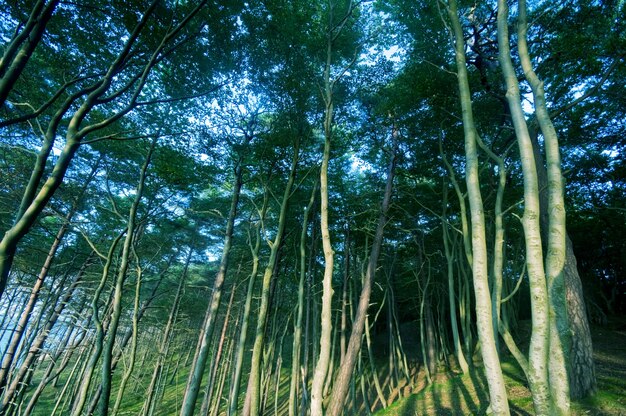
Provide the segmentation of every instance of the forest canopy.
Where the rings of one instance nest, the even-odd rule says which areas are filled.
[[[625,393],[626,361],[623,350],[613,381],[605,383],[593,355],[593,328],[626,325],[626,7],[623,1],[429,0],[234,1],[0,0],[0,415],[289,415],[394,414],[445,382],[452,396],[406,414],[576,414],[609,395]],[[626,403],[616,401],[614,415],[626,410]]]

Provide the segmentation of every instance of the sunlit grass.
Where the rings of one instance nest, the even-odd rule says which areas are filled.
[[[448,371],[442,364],[431,385],[427,383],[423,369],[417,370],[416,362],[412,367],[413,389],[403,383],[396,385],[390,376],[385,359],[376,362],[385,399],[392,404],[383,410],[373,385],[368,365],[364,365],[364,375],[368,379],[366,391],[369,405],[382,416],[411,415],[475,415],[486,414],[488,409],[488,397],[486,380],[481,367],[479,357],[475,357],[474,368],[469,375],[464,375],[452,364],[453,371]],[[572,404],[572,415],[626,415],[626,356],[622,346],[626,344],[626,333],[601,328],[594,330],[594,340],[599,392],[594,396]],[[511,356],[504,354],[502,365],[512,415],[534,415],[532,398],[526,384],[523,372]],[[189,370],[185,355],[174,354],[169,357],[170,369],[180,362],[178,370],[173,377],[170,370],[163,395],[158,404],[156,415],[178,415],[184,394]],[[263,384],[267,395],[264,402],[265,415],[288,415],[289,379],[291,373],[290,352],[284,348],[279,387],[276,391],[276,376],[266,379]],[[154,365],[151,359],[146,359],[142,368],[138,365],[127,387],[119,415],[137,415],[141,410]],[[33,414],[39,416],[49,416],[60,393],[69,371],[65,371],[56,388],[48,385]],[[364,415],[368,413],[360,389],[360,379],[356,378],[345,409],[345,415]],[[125,368],[122,360],[114,375],[111,408],[115,400],[121,376]],[[245,361],[241,383],[239,409],[243,408],[248,372],[249,362]],[[230,384],[227,378],[220,404],[219,415],[226,414]],[[204,391],[204,385],[200,391],[197,407],[199,413]],[[57,411],[57,416],[70,413],[67,407],[61,411]],[[33,379],[33,389],[40,378],[37,372]],[[208,381],[209,362],[203,381]]]

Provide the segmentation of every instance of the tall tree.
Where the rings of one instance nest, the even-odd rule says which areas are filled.
[[[475,297],[476,301],[476,314],[478,333],[481,344],[481,351],[488,383],[492,410],[496,415],[509,415],[508,400],[498,354],[496,347],[492,313],[491,298],[488,281],[488,265],[483,204],[480,188],[477,148],[477,132],[473,117],[472,103],[468,80],[465,55],[465,41],[459,19],[457,1],[451,0],[448,5],[448,14],[452,24],[459,93],[462,110],[465,141],[466,165],[466,181],[470,206],[472,253],[472,271]]]

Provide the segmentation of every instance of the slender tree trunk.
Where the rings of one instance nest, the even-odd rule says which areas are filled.
[[[335,356],[337,344],[337,337],[339,330],[340,326],[338,324],[339,318],[340,320],[340,315],[337,314],[335,317],[335,323],[333,326],[333,334],[331,344],[331,351],[328,370],[323,390],[323,397],[328,397],[328,392],[332,384],[334,374],[334,370]]]
[[[450,0],[448,10],[455,41],[455,54],[457,69],[458,84],[462,110],[465,141],[466,161],[466,180],[471,213],[472,267],[476,305],[476,320],[481,347],[481,351],[487,379],[492,410],[497,415],[509,415],[509,410],[507,395],[497,350],[493,328],[492,306],[489,288],[488,275],[488,265],[482,195],[480,191],[479,169],[477,151],[476,128],[474,123],[471,98],[465,58],[465,43],[463,33],[459,19],[456,0]]]
[[[179,309],[181,299],[187,278],[188,270],[191,259],[194,249],[191,244],[189,250],[182,273],[180,277],[176,293],[160,343],[155,365],[149,385],[146,393],[147,395],[143,406],[141,416],[147,416],[152,415],[154,411],[156,399],[155,398],[155,391],[157,386],[157,382],[162,375],[164,363],[168,353],[173,329],[177,320]]]
[[[143,194],[148,166],[151,161],[152,155],[156,145],[157,137],[153,138],[144,163],[141,169],[135,196],[134,200],[129,213],[127,225],[127,232],[123,246],[115,284],[112,307],[111,318],[107,332],[108,338],[104,344],[102,355],[101,385],[102,391],[100,402],[99,411],[100,416],[104,416],[108,415],[112,383],[112,368],[113,350],[121,315],[123,288],[125,282],[130,261],[131,252],[136,241],[137,219],[137,213]]]
[[[228,366],[221,366],[221,360],[229,322],[235,293],[237,285],[233,284],[222,328],[214,358],[211,365],[210,376],[207,384],[206,393],[203,404],[201,414],[206,415],[209,410],[209,405],[213,399],[213,394],[214,386],[218,376],[218,369],[221,367],[225,367],[224,372]],[[217,398],[219,404],[219,395]]]
[[[381,386],[379,377],[371,346],[370,326],[369,321],[369,316],[366,316],[364,329],[365,333],[366,345],[368,352],[368,356],[369,364],[376,392],[379,399],[383,408],[387,408],[387,403]]]
[[[330,353],[332,329],[332,279],[334,260],[334,252],[332,248],[328,223],[328,169],[333,120],[333,109],[332,88],[330,82],[330,65],[332,54],[332,46],[329,34],[329,41],[327,51],[328,58],[325,71],[326,87],[326,109],[324,125],[325,137],[324,149],[320,173],[320,205],[321,231],[325,266],[324,267],[321,320],[321,330],[319,342],[319,354],[313,376],[311,392],[311,416],[323,416],[322,391],[328,368]]]
[[[442,226],[444,249],[447,265],[448,295],[450,322],[452,330],[455,355],[459,366],[464,374],[469,374],[469,367],[461,346],[457,318],[455,287],[454,278],[454,249],[450,249],[450,238],[448,232],[448,227],[446,211],[447,211],[447,186],[444,185],[443,194],[443,203]]]
[[[140,260],[135,250],[134,243],[131,249],[135,258],[136,268],[136,275],[135,294],[133,302],[133,313],[131,327],[131,344],[129,362],[120,382],[117,393],[117,396],[111,413],[114,416],[118,414],[124,394],[126,390],[126,386],[134,370],[137,352],[138,328],[139,323],[141,284],[142,286],[143,270],[141,266]]]
[[[570,338],[566,302],[564,271],[566,256],[566,235],[564,189],[559,148],[558,138],[547,109],[543,84],[534,72],[530,59],[526,38],[527,33],[526,0],[519,0],[518,35],[518,51],[525,76],[532,88],[537,119],[545,141],[547,168],[548,202],[547,211],[549,216],[548,237],[545,269],[548,289],[550,321],[550,340],[549,379],[552,399],[559,414],[569,414],[570,400],[566,358],[563,347],[568,347],[569,353]],[[529,143],[532,153],[532,142],[529,134]],[[533,169],[537,170],[537,160]]]
[[[420,306],[420,345],[422,360],[428,384],[432,384],[432,377],[434,370],[431,366],[432,361],[429,352],[428,354],[429,340],[427,336],[427,331],[428,319],[425,313],[426,301],[430,284],[431,274],[429,265],[428,270],[428,276],[425,281],[423,287],[421,287]]]
[[[240,383],[248,329],[255,280],[258,273],[260,242],[260,232],[259,228],[260,224],[255,225],[255,243],[253,247],[250,234],[248,238],[253,260],[252,270],[249,278],[241,325],[235,356],[235,363],[234,372],[232,378],[232,386],[229,398],[229,407],[228,412],[229,416],[234,416],[237,414]],[[260,223],[264,218],[267,205],[267,193],[266,195],[263,207],[260,214]]]
[[[491,291],[492,301],[492,312],[493,318],[494,334],[499,334],[500,310],[502,295],[504,252],[505,242],[504,237],[503,210],[502,208],[504,195],[504,191],[506,184],[506,169],[504,159],[495,154],[483,141],[477,134],[476,138],[478,144],[481,148],[498,166],[498,182],[494,212],[495,216],[494,223],[495,228],[494,233],[493,249],[492,272],[492,287]],[[496,338],[496,346],[499,346],[497,336]]]
[[[424,348],[426,354],[424,359],[425,363],[425,366],[428,370],[429,377],[434,376],[437,371],[438,351],[435,333],[435,324],[432,310],[433,308],[431,300],[430,284],[431,276],[430,278],[431,268],[429,265],[429,275],[427,283],[424,286],[423,297],[421,305],[422,313],[421,321],[423,322],[424,336],[425,336],[423,350]]]
[[[220,266],[213,285],[213,290],[204,321],[186,388],[182,406],[180,416],[192,416],[194,413],[196,402],[208,356],[210,340],[215,326],[215,321],[218,309],[220,304],[224,281],[226,276],[235,220],[236,216],[240,193],[243,181],[243,155],[241,155],[238,160],[235,166],[235,173],[232,198],[230,210],[227,222],[221,261]]]
[[[342,288],[341,313],[341,327],[340,350],[340,366],[342,366],[345,358],[346,350],[347,318],[347,305],[348,299],[347,299],[349,279],[350,265],[350,229],[349,222],[346,226],[346,233],[344,245],[344,268]]]
[[[34,5],[28,20],[19,32],[13,37],[9,43],[4,46],[4,52],[0,62],[0,108],[3,107],[8,96],[32,55],[32,54],[39,43],[44,33],[48,23],[60,0],[50,0],[47,5],[45,0],[38,0]]]
[[[412,388],[413,386],[413,381],[410,373],[406,355],[403,348],[402,338],[400,328],[400,323],[397,314],[397,306],[393,286],[393,262],[388,277],[390,298],[389,300],[391,307],[391,313],[395,338],[394,342],[395,346],[396,355],[403,373],[406,379],[407,384]]]
[[[344,361],[336,378],[326,414],[330,416],[337,416],[341,414],[348,391],[350,380],[361,348],[362,338],[370,297],[372,284],[375,274],[383,238],[384,227],[387,221],[387,214],[391,200],[398,145],[397,140],[397,132],[394,124],[391,131],[392,141],[390,160],[387,169],[387,176],[385,190],[382,202],[375,235],[371,250],[367,269],[363,283],[348,345]]]
[[[532,332],[529,349],[529,385],[532,393],[535,410],[538,414],[550,414],[555,410],[548,377],[550,342],[549,298],[543,261],[542,243],[539,220],[540,211],[539,202],[539,192],[535,161],[529,134],[521,104],[518,81],[513,66],[510,53],[508,30],[508,6],[505,0],[498,0],[498,34],[499,58],[507,88],[506,96],[519,147],[524,178],[524,210],[523,223],[526,246],[526,258],[531,295],[532,325]]]
[[[270,286],[274,273],[274,269],[277,263],[278,252],[281,245],[285,227],[288,203],[295,178],[299,156],[299,135],[294,145],[292,162],[288,180],[283,194],[278,221],[278,227],[274,241],[270,243],[270,254],[267,265],[264,272],[262,284],[260,305],[258,314],[255,338],[251,362],[251,366],[248,391],[250,399],[250,415],[259,415],[261,387],[260,383],[261,377],[261,358],[265,343],[265,332],[270,300]]]
[[[220,408],[222,395],[226,380],[227,376],[230,372],[230,365],[225,365],[222,372],[219,380],[217,393],[215,394],[216,398],[215,402],[212,408],[209,412],[210,416],[217,416],[218,412]],[[235,344],[233,340],[232,334],[229,340],[227,350],[226,362],[230,363],[232,356]],[[235,325],[235,333],[237,328],[237,325]]]
[[[315,233],[316,227],[312,227],[311,236],[311,242],[308,261],[306,289],[306,302],[305,327],[303,353],[303,363],[301,368],[302,400],[300,415],[305,416],[309,407],[310,398],[309,391],[309,358],[311,351],[311,321],[316,322],[311,317],[312,314],[313,290],[315,283],[313,268],[314,260],[316,253],[317,234]]]
[[[309,201],[303,215],[303,221],[300,239],[299,256],[300,263],[298,293],[298,299],[293,338],[292,353],[292,365],[290,381],[289,406],[289,416],[295,416],[297,413],[297,388],[300,378],[300,360],[302,345],[302,325],[305,306],[304,301],[305,292],[306,266],[306,241],[309,218],[309,214],[313,206],[317,189],[317,181],[313,189]],[[308,349],[306,342],[304,347]]]
[[[326,58],[323,75],[324,83],[323,98],[325,106],[324,117],[324,131],[325,141],[320,173],[320,214],[321,230],[324,258],[324,274],[322,284],[322,296],[321,321],[319,343],[319,354],[313,375],[311,391],[311,416],[323,416],[323,389],[330,358],[332,327],[332,298],[333,294],[332,279],[334,260],[334,251],[331,243],[328,220],[328,168],[330,157],[330,150],[333,132],[334,116],[334,87],[339,78],[335,78],[331,76],[334,43],[343,29],[343,24],[352,14],[358,5],[351,1],[345,14],[336,21],[334,14],[334,1],[328,1],[328,26],[326,34]],[[345,393],[341,399],[345,398]]]

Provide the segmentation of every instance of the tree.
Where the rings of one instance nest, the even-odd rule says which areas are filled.
[[[456,1],[451,1],[448,8],[455,42],[455,52],[460,99],[462,108],[466,158],[466,181],[470,208],[472,247],[472,271],[476,304],[477,325],[479,337],[481,344],[481,351],[490,392],[491,407],[495,414],[509,415],[509,409],[506,391],[498,354],[495,344],[491,299],[488,282],[488,266],[483,208],[483,204],[480,190],[477,148],[477,132],[473,117],[472,106],[465,60],[465,43],[458,16],[458,11]]]

